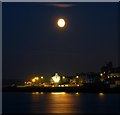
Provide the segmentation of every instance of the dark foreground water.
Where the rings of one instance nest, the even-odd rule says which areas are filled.
[[[3,103],[2,107],[3,111],[3,113],[116,113],[120,112],[120,96],[119,94],[115,94],[91,93],[68,93],[62,92],[57,93],[53,92],[53,93],[34,92],[32,93],[3,93],[3,98],[2,96]]]

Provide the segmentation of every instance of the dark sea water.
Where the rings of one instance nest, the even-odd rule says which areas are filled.
[[[48,93],[39,92],[25,93],[15,93],[11,92],[13,93],[3,93],[2,101],[2,105],[3,113],[116,113],[120,112],[120,94],[112,94],[94,93],[69,93],[61,92],[54,93],[56,92]]]

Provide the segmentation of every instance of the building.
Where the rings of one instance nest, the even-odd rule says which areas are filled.
[[[104,83],[110,85],[110,88],[119,87],[120,87],[120,73],[111,73],[107,75],[109,76],[105,79]]]
[[[61,78],[58,74],[59,73],[55,73],[55,74],[56,75],[52,76],[51,81],[52,84],[58,84],[60,82]]]

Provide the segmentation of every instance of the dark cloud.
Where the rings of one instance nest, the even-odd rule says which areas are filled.
[[[74,4],[66,4],[68,3],[64,4],[66,3],[61,4],[59,3],[60,4],[54,3],[56,4],[49,4],[52,6],[65,8],[72,7],[76,5]]]

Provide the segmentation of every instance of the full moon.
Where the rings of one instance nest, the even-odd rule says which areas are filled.
[[[63,28],[65,25],[65,20],[63,19],[59,19],[57,23],[59,27]]]

